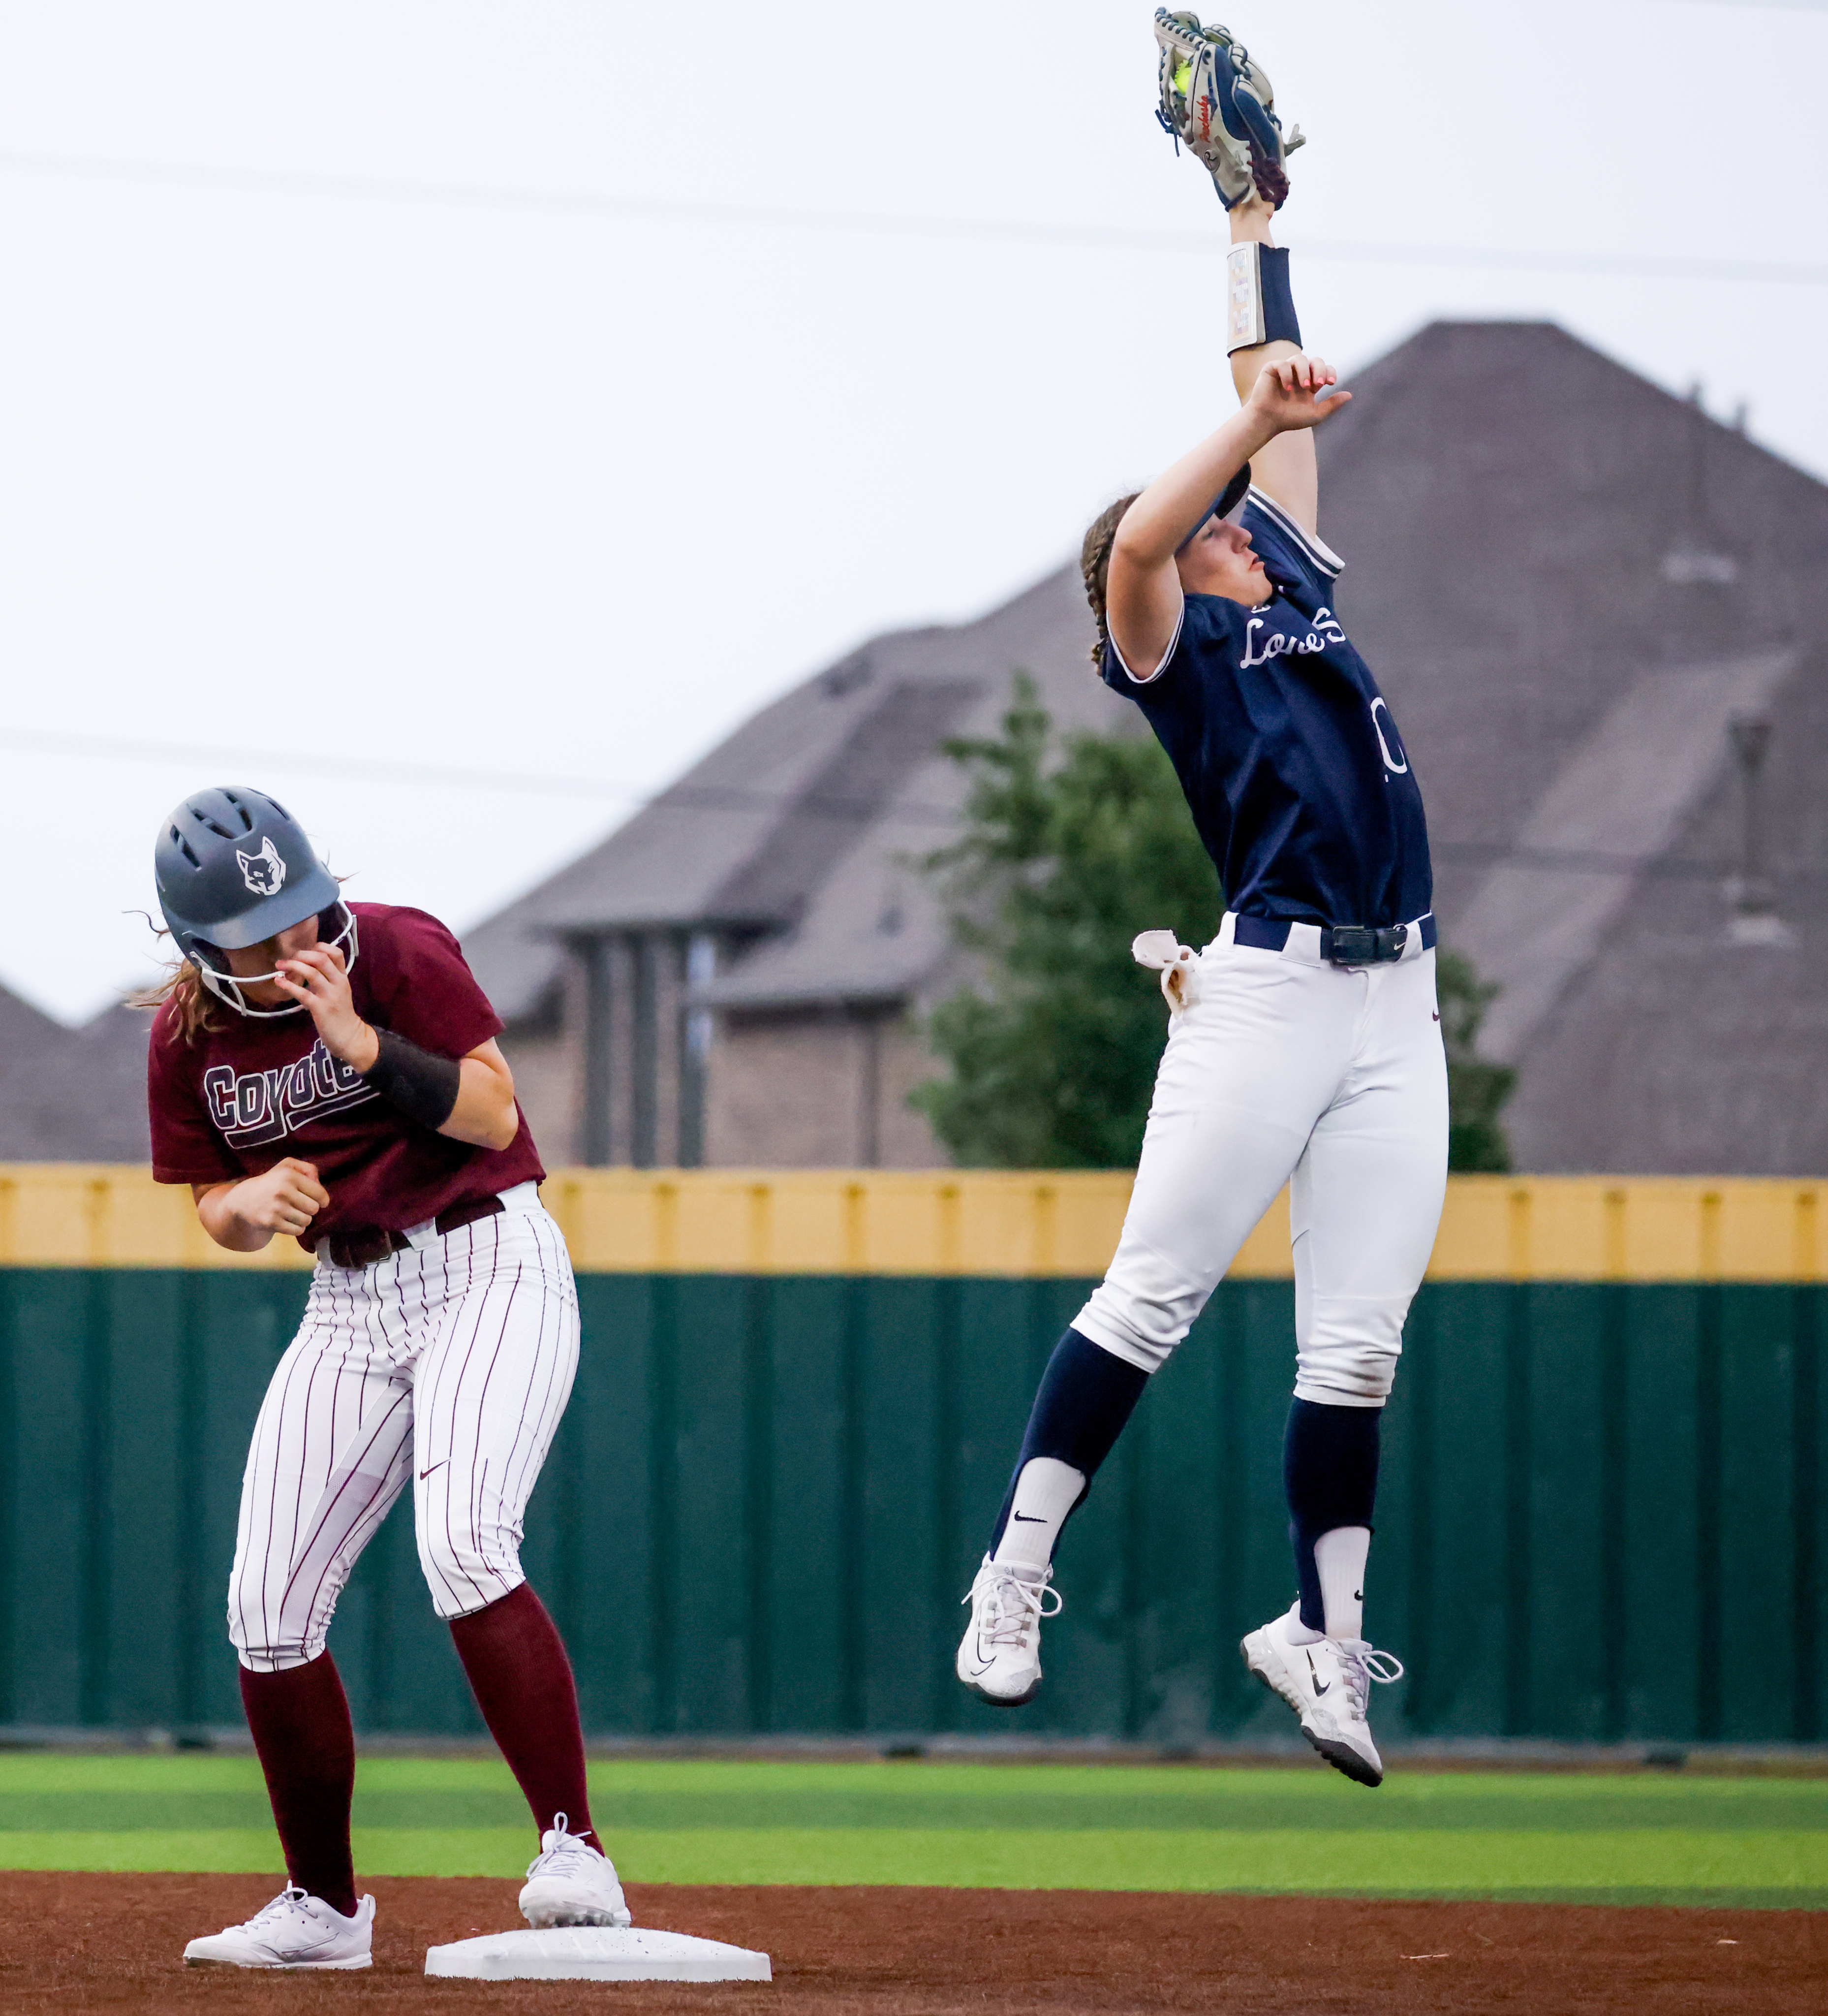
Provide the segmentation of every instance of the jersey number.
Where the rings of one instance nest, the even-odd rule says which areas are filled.
[[[1406,774],[1409,768],[1405,752],[1384,700],[1380,696],[1370,704],[1370,714],[1386,768],[1394,775]],[[1396,754],[1392,754],[1391,739],[1396,740]],[[1378,717],[1380,708],[1384,715],[1381,722]]]

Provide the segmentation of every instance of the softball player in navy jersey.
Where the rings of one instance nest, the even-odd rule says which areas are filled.
[[[1402,1669],[1366,1642],[1362,1607],[1377,1473],[1380,1413],[1391,1389],[1406,1312],[1433,1246],[1445,1186],[1448,1100],[1434,982],[1429,851],[1420,794],[1394,719],[1331,605],[1341,563],[1319,538],[1313,428],[1347,401],[1330,367],[1301,351],[1283,254],[1270,240],[1286,153],[1266,80],[1225,31],[1160,13],[1164,120],[1211,169],[1231,217],[1227,308],[1232,374],[1243,409],[1142,492],[1110,508],[1089,531],[1082,560],[1104,680],[1139,706],[1171,760],[1228,898],[1218,934],[1196,957],[1160,931],[1138,940],[1138,957],[1161,967],[1171,1021],[1122,1239],[1107,1276],[1057,1346],[1042,1381],[991,1548],[973,1584],[958,1675],[987,1701],[1019,1705],[1040,1686],[1039,1622],[1060,1607],[1050,1567],[1057,1537],[1153,1373],[1178,1345],[1249,1233],[1291,1177],[1297,1371],[1284,1450],[1298,1596],[1294,1607],[1243,1640],[1247,1665],[1293,1707],[1313,1746],[1349,1777],[1374,1786],[1383,1773],[1366,1715],[1369,1685]]]
[[[446,928],[418,909],[348,903],[285,808],[257,790],[203,790],[173,812],[156,845],[157,894],[179,956],[150,1035],[149,1088],[155,1177],[192,1186],[200,1222],[219,1245],[251,1252],[286,1234],[317,1254],[303,1324],[277,1366],[255,1426],[244,1477],[228,1612],[245,1708],[286,1857],[288,1887],[251,1921],[188,1946],[190,1964],[344,1970],[370,1965],[373,1899],[356,1896],[349,1838],[354,1747],[348,1707],[325,1639],[342,1587],[395,1499],[411,1485],[421,1565],[488,1723],[531,1805],[541,1845],[520,1902],[532,1924],[628,1924],[621,1890],[591,1830],[575,1684],[560,1637],[518,1564],[523,1513],[569,1396],[579,1349],[578,1305],[565,1242],[537,1194],[544,1173],[495,1039],[502,1027]]]

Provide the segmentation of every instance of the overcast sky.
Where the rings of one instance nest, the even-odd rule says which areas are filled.
[[[1156,128],[1148,0],[937,0],[891,10],[790,0],[732,10],[605,1],[275,5],[0,1],[0,772],[8,841],[0,981],[72,1021],[150,968],[151,842],[163,814],[201,784],[253,783],[287,801],[359,897],[420,904],[464,928],[599,837],[763,701],[876,630],[978,614],[1067,557],[1089,516],[1223,416],[1230,396],[1216,328],[1223,221],[1207,180]],[[1283,219],[1308,342],[1350,370],[1436,316],[1546,316],[1722,415],[1747,401],[1755,438],[1828,476],[1827,7],[1697,0],[1600,0],[1521,9],[1434,0],[1234,0],[1233,21],[1309,135]]]

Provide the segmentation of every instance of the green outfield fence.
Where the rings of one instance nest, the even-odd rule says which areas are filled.
[[[1059,1733],[1186,1744],[1286,1730],[1284,1712],[1242,1673],[1235,1641],[1291,1598],[1279,1456],[1292,1368],[1292,1285],[1270,1274],[1229,1280],[1152,1390],[1067,1535],[1045,1693],[1032,1708],[999,1715],[971,1701],[950,1675],[964,1591],[983,1546],[1038,1373],[1096,1269],[1002,1275],[955,1270],[930,1272],[631,1269],[580,1273],[585,1350],[574,1400],[530,1510],[524,1562],[571,1645],[588,1730],[625,1735]],[[1819,1742],[1828,1730],[1823,1592],[1826,1286],[1815,1280],[1553,1279],[1540,1251],[1528,1280],[1431,1279],[1414,1306],[1387,1432],[1371,1613],[1376,1638],[1408,1661],[1410,1678],[1380,1693],[1379,1728],[1392,1737]],[[294,1269],[28,1264],[16,1237],[0,1287],[0,1724],[188,1730],[239,1719],[222,1611],[242,1461],[260,1394],[302,1308],[306,1277]],[[480,1730],[444,1628],[432,1617],[402,1505],[359,1566],[331,1636],[362,1727],[435,1735]]]

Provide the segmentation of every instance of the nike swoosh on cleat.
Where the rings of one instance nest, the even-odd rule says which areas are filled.
[[[1011,1516],[1016,1522],[1026,1523],[1047,1523],[1045,1516],[1024,1515],[1015,1511]]]
[[[1330,1690],[1330,1683],[1320,1683],[1316,1678],[1314,1690],[1316,1697],[1321,1695]]]

